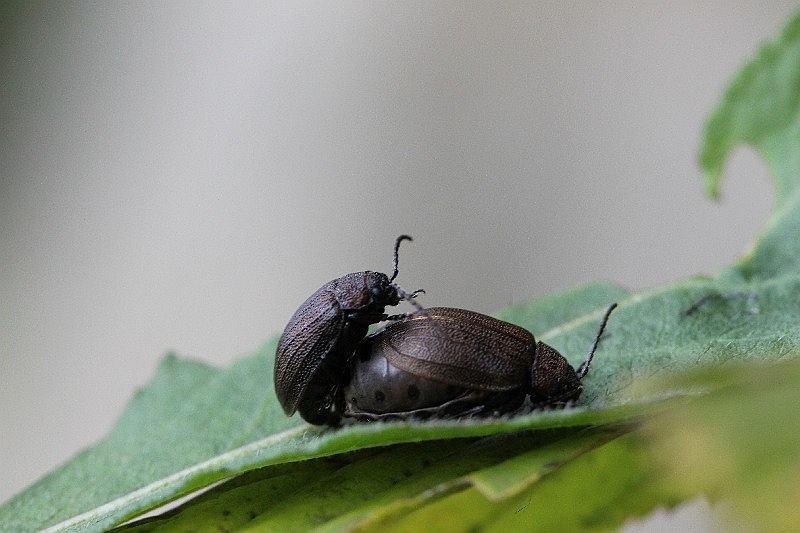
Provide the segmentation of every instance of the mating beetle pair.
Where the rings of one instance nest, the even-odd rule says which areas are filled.
[[[397,256],[400,242],[411,237],[399,236],[395,244],[392,276],[371,272],[352,273],[327,283],[305,301],[289,321],[279,342],[276,353],[274,379],[277,396],[288,417],[298,410],[305,420],[314,424],[337,424],[342,415],[365,420],[416,417],[449,417],[506,413],[519,408],[528,394],[537,406],[561,406],[578,398],[582,390],[580,382],[585,375],[614,304],[606,311],[588,358],[576,371],[556,350],[541,342],[524,328],[472,311],[441,307],[424,309],[411,298],[417,293],[408,294],[392,282],[397,274]],[[402,299],[411,302],[419,312],[409,315],[386,316],[384,307],[397,305]],[[369,324],[393,319],[388,326],[365,339]]]

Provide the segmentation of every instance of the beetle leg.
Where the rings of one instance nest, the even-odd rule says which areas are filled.
[[[396,321],[405,319],[415,315],[415,313],[402,313],[400,314],[396,314],[387,316],[384,320],[389,321]]]
[[[503,391],[499,392],[468,390],[457,397],[438,406],[398,412],[382,413],[375,413],[364,411],[349,403],[345,407],[343,415],[365,421],[382,421],[393,420],[438,418],[442,419],[478,416],[497,416],[515,410],[524,402],[525,394],[524,390]]]

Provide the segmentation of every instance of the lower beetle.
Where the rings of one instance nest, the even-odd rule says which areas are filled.
[[[347,380],[349,362],[358,344],[367,334],[369,325],[391,318],[400,318],[406,315],[388,317],[384,312],[385,306],[395,306],[402,300],[408,300],[421,312],[422,307],[412,299],[419,290],[409,295],[393,282],[398,273],[398,250],[402,240],[412,240],[410,236],[402,235],[395,240],[392,275],[369,271],[352,273],[326,283],[307,299],[297,310],[287,324],[277,346],[274,367],[274,384],[276,393],[287,417],[298,411],[307,422],[314,424],[335,424],[339,419],[344,404],[340,388]]]
[[[519,409],[528,394],[535,406],[548,407],[563,406],[579,397],[582,391],[581,380],[586,374],[610,314],[617,304],[613,304],[605,312],[588,358],[576,371],[559,352],[541,341],[537,342],[532,334],[524,328],[473,311],[441,307],[426,309],[425,314],[412,315],[394,323],[364,340],[357,350],[349,382],[344,391],[346,403],[344,415],[365,420],[417,417],[452,417],[476,415],[497,415]]]

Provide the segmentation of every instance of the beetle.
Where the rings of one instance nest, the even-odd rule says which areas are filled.
[[[528,394],[536,407],[562,407],[577,399],[582,391],[581,381],[586,374],[610,314],[618,304],[613,304],[606,310],[587,360],[575,370],[557,350],[536,339],[528,330],[492,317],[468,310],[443,307],[427,308],[425,314],[415,314],[393,323],[363,341],[357,349],[349,382],[343,391],[346,402],[344,415],[364,420],[375,420],[416,417],[438,417],[443,418],[476,415],[499,415],[519,408]]]
[[[359,342],[366,336],[370,325],[384,320],[401,318],[407,315],[385,315],[385,307],[398,305],[401,300],[410,301],[420,312],[425,309],[412,298],[422,290],[408,294],[393,282],[398,273],[398,252],[401,241],[413,239],[407,235],[401,235],[395,240],[392,276],[377,272],[367,271],[348,274],[326,283],[310,296],[291,317],[277,345],[274,366],[274,386],[279,401],[286,415],[291,416],[298,410],[303,419],[312,424],[337,424],[344,404],[340,388],[347,380],[349,362]]]

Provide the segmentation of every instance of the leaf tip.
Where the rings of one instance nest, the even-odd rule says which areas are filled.
[[[703,147],[698,157],[698,161],[702,174],[701,179],[704,192],[711,200],[718,200],[720,196],[721,183],[723,174],[723,165],[727,155],[727,151],[720,153],[712,148],[708,140],[710,136],[708,129],[704,135],[705,139]]]

